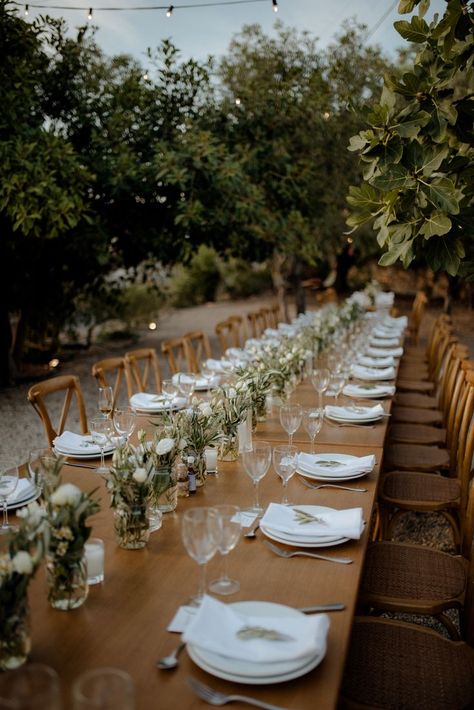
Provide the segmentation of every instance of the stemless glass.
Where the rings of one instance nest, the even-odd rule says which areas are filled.
[[[133,682],[129,674],[119,669],[106,667],[86,671],[79,676],[74,683],[72,692],[73,698],[73,710],[135,710],[135,694]]]
[[[323,411],[319,409],[308,408],[303,411],[303,425],[311,441],[311,446],[310,453],[314,453],[314,446],[316,437],[321,429],[323,421]]]
[[[177,378],[177,382],[178,388],[181,393],[186,399],[188,405],[195,388],[196,381],[195,376],[191,373],[178,373]]]
[[[330,373],[327,368],[317,368],[319,369],[314,369],[311,378],[312,384],[314,388],[318,393],[318,406],[320,410],[322,407],[322,395],[326,390],[329,384]]]
[[[104,387],[99,387],[98,400],[98,406],[99,410],[105,417],[110,418],[113,410],[113,389],[109,386]]]
[[[42,448],[29,451],[28,466],[28,477],[32,484],[41,492],[48,475],[59,458],[53,449],[49,448]]]
[[[288,486],[289,481],[296,471],[298,451],[296,447],[291,445],[280,445],[273,448],[273,464],[276,472],[282,480],[284,492],[283,491],[282,505],[290,505],[287,494]]]
[[[280,421],[282,426],[289,436],[289,445],[292,445],[293,435],[298,429],[301,423],[302,417],[302,408],[300,404],[285,404],[280,407]]]
[[[124,408],[122,409],[115,409],[113,415],[113,421],[114,427],[120,439],[120,444],[127,444],[129,439],[135,428],[137,416],[135,411],[130,408]]]
[[[38,663],[28,663],[23,667],[0,674],[0,708],[9,708],[23,710],[62,710],[62,704],[59,677],[54,669],[46,665]]]
[[[246,473],[253,481],[255,492],[255,499],[254,504],[248,511],[258,515],[262,513],[264,509],[259,505],[258,488],[258,483],[266,474],[270,465],[272,453],[270,443],[263,441],[253,441],[251,450],[242,453],[242,462]]]
[[[105,465],[104,456],[104,450],[107,444],[111,442],[114,433],[114,429],[112,421],[102,416],[91,419],[90,424],[90,431],[93,442],[100,447],[101,455],[101,459],[100,466],[94,470],[99,474],[106,474],[109,472],[109,468]]]
[[[206,563],[213,557],[217,550],[221,535],[218,513],[213,508],[205,507],[198,507],[185,511],[182,520],[181,532],[182,536],[182,540],[188,554],[197,562],[200,567],[201,572],[199,589],[197,594],[191,597],[190,604],[194,606],[199,606],[201,602],[206,589],[205,568]]]
[[[7,500],[8,496],[14,492],[18,484],[18,475],[19,477],[18,467],[13,459],[8,457],[0,457],[0,501],[2,504],[3,509],[2,524],[0,527],[0,534],[8,533],[13,527],[8,521]]]
[[[223,504],[212,507],[217,511],[219,521],[220,535],[218,545],[218,550],[222,557],[222,573],[220,577],[209,584],[210,591],[222,595],[228,595],[239,591],[240,587],[240,583],[236,580],[232,579],[228,576],[227,565],[228,553],[235,548],[240,538],[241,532],[241,526],[240,511],[238,506]]]

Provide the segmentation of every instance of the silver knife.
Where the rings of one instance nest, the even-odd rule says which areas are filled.
[[[312,605],[314,606],[302,607],[298,608],[297,610],[307,614],[313,613],[334,611],[338,611],[345,610],[346,606],[342,603],[330,603],[332,604]]]

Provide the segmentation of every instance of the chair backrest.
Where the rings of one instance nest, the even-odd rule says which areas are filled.
[[[267,307],[262,307],[259,312],[260,316],[260,319],[262,327],[262,333],[266,328],[270,328],[272,326],[271,309]]]
[[[235,330],[232,323],[229,318],[225,320],[218,322],[215,327],[215,332],[218,338],[222,357],[226,350],[231,347],[237,347],[234,342],[233,337],[234,339]]]
[[[235,347],[242,347],[246,339],[246,333],[244,320],[241,316],[237,315],[233,315],[228,318],[232,328],[232,345]]]
[[[451,417],[452,417],[452,432],[450,454],[450,467],[451,475],[461,475],[465,472],[462,467],[464,460],[466,450],[468,447],[468,439],[474,411],[474,370],[463,368],[463,362],[461,368],[458,378],[462,382],[457,400],[453,402]]]
[[[88,432],[88,427],[84,401],[81,389],[79,378],[72,375],[66,375],[53,378],[34,384],[29,390],[27,395],[28,399],[39,415],[42,421],[48,440],[49,447],[53,445],[53,441],[55,437],[60,435],[64,431],[74,396],[77,406],[81,431],[84,435]],[[51,418],[51,411],[53,404],[51,399],[49,410],[46,404],[45,400],[57,393],[63,394],[62,406],[58,421],[58,425],[54,428]]]
[[[188,372],[199,373],[201,368],[201,362],[204,360],[212,357],[212,353],[208,336],[202,331],[187,332],[183,337],[187,362]]]
[[[279,323],[281,319],[281,312],[280,305],[279,303],[275,303],[270,309],[271,313],[271,320],[272,324],[271,327],[276,328],[277,328]]]
[[[418,291],[415,297],[409,318],[408,330],[416,346],[418,344],[419,332],[420,327],[425,308],[428,301],[426,294],[422,291]]]
[[[163,341],[161,344],[161,350],[167,361],[171,375],[176,373],[187,369],[187,357],[184,339],[181,337]]]
[[[133,394],[133,389],[130,370],[125,358],[119,357],[104,359],[93,364],[92,369],[92,374],[96,379],[100,387],[112,386],[113,390],[113,407],[115,408],[119,400],[123,384],[125,384],[127,392],[128,398]]]
[[[160,393],[161,389],[161,371],[158,359],[157,354],[154,348],[143,348],[127,352],[124,358],[129,370],[129,374],[130,390],[143,392],[147,391]]]
[[[261,311],[251,312],[247,314],[247,322],[249,333],[250,338],[259,338],[263,333],[266,327],[266,323],[265,318]]]

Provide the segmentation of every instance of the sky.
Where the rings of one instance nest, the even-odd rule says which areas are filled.
[[[103,7],[166,6],[169,0],[34,0],[29,6],[29,20],[39,13],[48,14],[54,17],[64,16],[71,30],[87,22],[88,6],[93,8],[93,24],[97,26],[96,41],[106,54],[113,55],[125,53],[133,56],[146,68],[146,51],[147,47],[156,48],[164,38],[170,38],[179,49],[183,59],[193,58],[199,60],[206,59],[209,54],[218,57],[225,53],[232,38],[244,24],[259,23],[267,34],[273,34],[275,19],[281,20],[285,25],[307,31],[314,37],[318,38],[318,45],[322,50],[329,45],[345,19],[354,18],[369,29],[369,44],[379,44],[388,55],[395,57],[396,48],[406,44],[393,28],[393,21],[410,18],[398,14],[397,3],[392,0],[278,0],[278,13],[273,12],[271,0],[260,0],[226,6],[192,7],[212,0],[175,0],[174,11],[168,19],[165,9],[140,11],[102,11],[96,8]],[[431,0],[431,8],[426,18],[431,18],[434,12],[442,14],[447,0]],[[51,5],[85,7],[79,11],[51,9]],[[47,10],[33,8],[34,2],[50,6]],[[180,4],[191,7],[180,8]]]

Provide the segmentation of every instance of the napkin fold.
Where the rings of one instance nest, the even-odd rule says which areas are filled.
[[[159,395],[142,392],[133,394],[130,398],[130,405],[139,409],[148,409],[152,410],[161,409],[168,409],[170,404],[170,398],[163,395]],[[186,405],[186,399],[182,397],[175,397],[171,399],[174,408]]]
[[[352,397],[362,398],[365,397],[378,397],[393,396],[395,393],[395,386],[387,384],[388,385],[383,384],[365,385],[347,384],[343,390],[343,394]]]
[[[398,329],[390,328],[380,326],[375,328],[372,332],[372,336],[379,339],[384,340],[391,339],[395,339],[399,340],[401,334]]]
[[[233,368],[233,364],[228,360],[224,359],[218,360],[211,358],[206,360],[207,366],[212,370],[220,373],[227,372]]]
[[[98,445],[94,444],[90,435],[81,435],[68,431],[64,431],[61,435],[55,438],[53,442],[55,448],[62,453],[69,454],[100,454],[101,450]],[[113,448],[113,445],[107,443],[105,449],[109,449]]]
[[[383,407],[379,404],[371,407],[369,406],[365,407],[359,406],[335,406],[327,405],[325,408],[325,415],[339,419],[358,420],[362,421],[373,418],[383,416],[385,412]]]
[[[401,346],[388,348],[383,347],[377,347],[369,346],[366,351],[366,355],[378,358],[383,357],[391,356],[395,358],[403,356],[403,349]]]
[[[380,358],[370,357],[365,355],[361,355],[358,359],[358,364],[367,367],[372,368],[376,368],[393,367],[395,363],[393,356],[378,357]]]
[[[314,474],[323,473],[327,476],[332,475],[336,476],[343,475],[349,475],[373,471],[375,464],[375,455],[371,454],[366,456],[356,457],[355,455],[352,459],[339,461],[337,453],[330,453],[331,460],[339,464],[329,466],[326,461],[321,457],[321,454],[308,454],[301,451],[298,455],[298,467],[306,472]],[[324,463],[317,463],[320,461],[325,461]]]
[[[369,340],[369,344],[376,347],[383,348],[395,347],[399,346],[400,342],[400,337],[382,338],[376,337],[372,335]]]
[[[245,614],[209,596],[205,595],[196,615],[189,622],[182,637],[184,641],[197,647],[226,657],[249,662],[266,663],[291,660],[324,653],[326,648],[326,639],[329,626],[329,619],[326,614],[308,616],[299,618],[292,614],[287,616],[255,616]],[[290,636],[292,640],[272,640],[261,638],[242,640],[237,637],[237,632],[245,626],[263,627]]]
[[[353,539],[359,539],[362,533],[364,525],[362,514],[362,508],[335,510],[314,514],[318,521],[300,522],[296,511],[306,512],[305,506],[288,506],[274,503],[270,503],[261,521],[261,526],[280,532],[302,537],[337,536]],[[306,511],[312,515],[311,510]]]
[[[378,368],[374,368],[374,369],[355,364],[351,366],[351,371],[354,377],[364,380],[389,380],[395,378],[395,371],[394,367]]]
[[[31,496],[35,494],[36,490],[35,486],[26,478],[19,478],[15,491],[8,496],[6,500],[7,506],[12,505],[20,501],[27,500]]]

